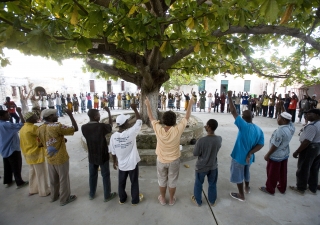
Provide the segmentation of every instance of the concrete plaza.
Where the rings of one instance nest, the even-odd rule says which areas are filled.
[[[217,185],[218,191],[217,205],[213,207],[209,206],[203,194],[203,205],[199,208],[191,202],[190,197],[193,193],[195,160],[181,163],[180,174],[176,194],[177,200],[175,206],[161,206],[157,199],[159,193],[156,170],[155,166],[140,166],[140,192],[144,194],[144,200],[136,206],[132,206],[129,200],[125,205],[119,205],[117,197],[106,204],[103,200],[103,194],[101,176],[99,178],[97,192],[95,199],[89,201],[88,194],[88,163],[87,154],[80,145],[81,131],[77,132],[74,136],[67,137],[67,149],[70,156],[70,170],[71,192],[77,195],[77,200],[63,207],[59,206],[59,201],[50,204],[50,197],[28,196],[28,187],[17,189],[13,186],[9,188],[0,185],[0,225],[38,225],[65,224],[69,225],[102,224],[108,224],[151,225],[155,224],[164,225],[168,224],[177,225],[201,224],[238,225],[252,224],[267,225],[320,225],[320,193],[315,196],[306,192],[304,196],[300,196],[288,188],[285,194],[277,192],[272,196],[261,192],[258,188],[265,185],[266,177],[266,162],[263,157],[268,150],[270,136],[277,127],[277,123],[275,119],[259,117],[254,117],[254,123],[261,127],[265,135],[265,145],[262,150],[256,153],[256,161],[251,167],[251,193],[246,196],[246,202],[240,202],[230,197],[229,192],[237,192],[236,185],[229,182],[231,157],[230,156],[237,134],[237,129],[231,114],[219,113],[196,112],[192,114],[198,116],[205,124],[208,119],[213,118],[217,120],[219,124],[216,134],[222,136],[222,146],[218,155],[218,169],[219,173]],[[288,163],[288,185],[295,185],[296,181],[295,176],[297,160],[292,157],[292,153],[299,146],[298,133],[302,127],[299,123],[296,127],[295,134],[290,144],[291,151]],[[112,191],[117,191],[117,173],[110,164]],[[74,117],[80,126],[88,122],[87,114],[75,114]],[[28,179],[28,166],[23,159],[22,177],[26,180]],[[65,124],[71,124],[70,119],[66,116],[58,120]],[[130,111],[112,110],[112,115]],[[3,163],[1,159],[0,166],[0,175],[3,176]],[[127,184],[127,192],[130,197],[130,180]],[[207,185],[205,180],[203,192],[207,194]],[[102,112],[102,118],[107,116],[107,112]]]

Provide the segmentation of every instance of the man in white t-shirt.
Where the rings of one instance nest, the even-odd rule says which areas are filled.
[[[141,130],[142,122],[139,112],[137,110],[137,104],[130,104],[131,108],[134,110],[136,118],[135,124],[130,128],[128,120],[131,117],[128,115],[120,114],[116,120],[117,126],[119,127],[119,131],[111,135],[110,142],[109,150],[115,158],[116,155],[117,159],[118,160],[114,160],[114,169],[119,168],[119,179],[118,184],[119,200],[119,204],[124,204],[127,199],[127,194],[125,190],[127,177],[129,176],[131,183],[131,187],[132,205],[137,205],[143,199],[143,195],[139,193],[139,184],[138,180],[139,176],[139,171],[138,162],[140,161],[140,157],[137,148],[136,142],[136,138],[140,130]]]

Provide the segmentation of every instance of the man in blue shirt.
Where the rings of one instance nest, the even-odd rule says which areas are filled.
[[[245,92],[243,96],[243,92],[241,96],[242,102],[241,101],[242,107],[242,112],[245,112],[243,111],[248,110],[248,101],[249,95],[248,97],[248,92],[246,92],[246,94]]]
[[[22,161],[19,136],[18,137],[18,132],[21,128],[25,122],[23,117],[21,113],[21,108],[17,107],[16,109],[21,119],[21,123],[15,123],[15,124],[8,122],[10,119],[10,115],[8,111],[0,110],[0,153],[3,157],[4,173],[4,177],[3,182],[7,188],[13,184],[12,175],[13,173],[17,187],[18,188],[28,185],[28,181],[24,182],[21,176],[22,165]]]
[[[244,111],[241,118],[237,113],[235,107],[232,101],[232,91],[228,91],[228,97],[230,104],[230,109],[231,113],[235,119],[235,124],[239,130],[235,145],[231,154],[232,159],[230,171],[231,173],[230,182],[236,183],[239,191],[239,193],[235,193],[231,192],[230,196],[240,201],[245,201],[244,190],[246,193],[250,193],[249,180],[250,182],[250,174],[249,170],[250,166],[254,161],[254,153],[258,151],[263,147],[264,143],[264,135],[261,129],[256,125],[252,123],[253,115],[251,111],[247,110]],[[243,185],[243,179],[245,182],[245,191]]]

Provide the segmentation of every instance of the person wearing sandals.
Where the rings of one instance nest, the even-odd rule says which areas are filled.
[[[249,184],[250,180],[250,166],[255,160],[254,153],[258,151],[263,147],[264,143],[264,135],[261,129],[256,125],[252,123],[253,113],[248,110],[243,111],[242,116],[243,117],[239,116],[232,101],[232,91],[228,91],[228,96],[230,104],[230,110],[235,120],[235,124],[238,128],[238,133],[237,137],[231,156],[232,158],[230,170],[231,175],[230,180],[231,183],[236,183],[238,188],[239,193],[230,192],[231,197],[240,201],[245,201],[244,192],[250,193],[250,188]],[[244,189],[243,180],[245,183],[245,187]]]
[[[39,119],[35,113],[31,112],[24,113],[25,125],[20,129],[20,146],[26,162],[29,166],[29,195],[39,194],[39,196],[44,197],[50,195],[50,190],[48,180],[48,175],[47,166],[45,160],[45,150],[41,144],[39,143],[37,134],[38,126],[34,125]]]
[[[128,119],[131,117],[128,115],[120,114],[116,119],[116,123],[119,128],[118,132],[113,133],[110,139],[110,151],[115,159],[113,167],[115,169],[119,168],[118,175],[118,182],[119,204],[124,204],[127,199],[127,194],[125,190],[127,177],[129,176],[131,183],[131,193],[132,199],[131,201],[132,205],[136,205],[143,200],[143,195],[139,193],[139,168],[138,163],[140,159],[139,153],[137,149],[136,138],[140,131],[141,130],[142,122],[139,112],[137,110],[137,104],[130,104],[131,107],[135,113],[136,120],[135,124],[131,128]]]
[[[193,155],[198,157],[197,162],[196,160],[195,176],[194,193],[191,197],[192,202],[196,204],[197,206],[201,206],[202,202],[202,189],[204,180],[207,175],[209,187],[208,188],[208,194],[207,194],[210,205],[214,206],[216,204],[217,194],[217,188],[216,186],[218,175],[217,153],[221,147],[222,140],[221,136],[215,135],[215,131],[218,126],[218,122],[213,119],[209,119],[204,127],[207,133],[207,136],[200,138],[196,143],[193,151]]]
[[[293,153],[293,157],[298,159],[297,169],[296,176],[296,186],[290,186],[290,189],[303,196],[306,190],[315,195],[317,191],[318,183],[318,178],[320,162],[320,109],[311,109],[306,112],[306,116],[309,122],[303,129],[300,135],[299,142],[300,140],[300,145],[297,150]]]
[[[22,159],[21,155],[20,142],[18,133],[20,129],[24,126],[25,121],[21,113],[21,108],[17,107],[16,109],[21,119],[20,123],[13,123],[9,122],[10,118],[10,113],[4,110],[0,110],[0,153],[3,158],[3,170],[4,172],[3,183],[5,186],[7,188],[13,185],[14,180],[12,180],[12,175],[14,176],[16,185],[18,189],[25,186],[30,182],[23,180],[21,176],[22,164]]]
[[[165,197],[167,188],[168,186],[170,198],[169,201],[169,205],[174,205],[176,201],[175,195],[177,182],[179,174],[180,162],[180,158],[181,154],[179,144],[180,146],[180,138],[183,132],[186,127],[191,114],[191,108],[194,103],[194,98],[191,98],[190,102],[189,102],[185,117],[176,125],[176,114],[172,111],[166,111],[162,117],[163,125],[153,117],[150,102],[148,98],[146,97],[145,103],[147,107],[147,113],[156,135],[157,143],[156,147],[157,163],[157,171],[160,194],[158,197],[158,200],[161,205],[165,205],[166,201]],[[152,102],[152,104],[156,104],[156,102]]]
[[[67,126],[62,124],[58,122],[57,109],[46,109],[42,111],[41,115],[45,123],[39,127],[37,134],[41,143],[46,149],[46,154],[48,166],[48,171],[49,175],[51,196],[51,202],[57,201],[60,195],[60,206],[63,206],[73,201],[77,198],[76,195],[71,195],[70,187],[69,172],[69,156],[66,149],[66,139],[63,137],[66,135],[72,135],[78,131],[78,127],[71,110],[67,109],[65,111],[71,119],[72,126]]]
[[[108,112],[109,124],[100,123],[100,115],[99,110],[95,109],[89,109],[88,114],[90,121],[86,124],[84,124],[81,128],[83,136],[85,137],[88,149],[89,171],[89,198],[90,200],[94,199],[96,191],[98,178],[98,169],[100,166],[103,185],[104,193],[104,201],[107,202],[114,198],[116,196],[116,192],[111,192],[111,187],[109,159],[108,144],[105,136],[111,132],[113,123],[111,115],[110,110],[106,105],[104,108]]]
[[[283,195],[285,193],[287,186],[287,164],[290,152],[289,144],[295,131],[295,128],[291,121],[292,115],[286,112],[282,112],[277,118],[277,122],[279,126],[273,133],[270,139],[269,149],[268,153],[263,157],[267,162],[267,169],[266,167],[267,175],[267,180],[265,185],[259,188],[261,191],[271,195],[274,195],[276,187]],[[283,111],[285,110],[283,106],[283,102],[280,102]]]

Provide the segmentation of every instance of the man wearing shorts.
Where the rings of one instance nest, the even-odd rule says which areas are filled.
[[[186,112],[186,116],[176,125],[176,114],[171,111],[166,111],[162,117],[163,125],[153,117],[152,113],[149,99],[146,97],[145,103],[147,107],[147,111],[148,115],[156,135],[157,141],[156,151],[157,157],[157,168],[158,182],[160,191],[160,195],[158,196],[158,200],[161,205],[166,205],[166,200],[165,198],[167,186],[168,186],[170,198],[169,201],[169,205],[174,205],[176,201],[175,193],[176,189],[176,184],[179,176],[180,160],[181,153],[179,148],[180,142],[180,138],[187,124],[189,118],[191,114],[191,108],[194,103],[194,98],[191,98]]]
[[[250,194],[249,180],[250,182],[250,174],[249,170],[250,166],[254,161],[254,153],[258,151],[263,147],[264,143],[264,135],[261,129],[256,125],[252,123],[252,119],[253,115],[251,111],[247,110],[244,111],[241,118],[237,113],[235,107],[232,101],[232,91],[228,91],[228,96],[230,104],[230,109],[231,113],[235,119],[235,124],[239,130],[235,145],[231,154],[232,159],[230,171],[231,175],[230,182],[236,183],[239,191],[239,193],[235,193],[231,192],[230,196],[240,201],[245,201],[243,182],[244,179],[245,183],[245,192]]]

